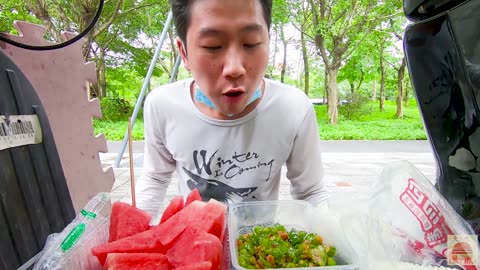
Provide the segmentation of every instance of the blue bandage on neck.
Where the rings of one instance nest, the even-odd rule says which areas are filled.
[[[216,107],[213,103],[203,92],[199,87],[197,87],[195,93],[194,99],[199,102],[203,103],[209,107],[215,110],[217,108]],[[247,104],[247,106],[262,96],[262,91],[261,93],[260,85],[255,91],[251,98],[249,100]],[[233,115],[228,115],[229,117]]]

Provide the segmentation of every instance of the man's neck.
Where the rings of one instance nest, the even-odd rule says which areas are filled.
[[[261,101],[265,90],[265,83],[263,79],[261,85],[262,96],[253,102],[246,106],[244,110],[241,113],[229,116],[217,110],[219,109],[214,109],[203,103],[199,101],[195,100],[195,81],[192,81],[190,88],[190,92],[191,98],[196,106],[200,111],[200,112],[209,117],[214,119],[221,120],[233,120],[241,118],[253,111],[258,105]]]

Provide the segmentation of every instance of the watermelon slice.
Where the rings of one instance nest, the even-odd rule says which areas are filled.
[[[121,202],[114,202],[112,205],[112,209],[110,221],[109,236],[109,242],[115,241],[147,230],[150,228],[149,224],[151,219],[151,215],[146,212],[134,207],[129,204]]]
[[[159,253],[166,254],[167,248],[161,244],[158,240],[159,232],[159,226],[153,226],[150,230],[131,236],[112,242],[100,245],[93,248],[92,251],[93,255],[97,257],[101,264],[104,265],[106,258],[109,253]]]
[[[185,265],[174,269],[172,270],[210,270],[212,267],[212,263],[209,261],[205,261],[207,262],[202,262]]]
[[[203,201],[195,200],[173,216],[160,225],[160,237],[159,239],[163,246],[170,246],[172,241],[181,234],[186,227],[189,226],[199,230],[214,234],[214,235],[223,240],[225,225],[226,206],[220,202],[219,202],[211,198],[208,203]]]
[[[198,223],[198,228],[204,231],[212,234],[218,237],[220,241],[224,241],[223,240],[225,229],[225,225],[227,206],[224,204],[214,199],[210,199],[207,204],[203,209],[202,222]]]
[[[215,236],[206,232],[188,226],[185,230],[175,242],[172,247],[168,251],[166,255],[171,265],[175,267],[180,267],[195,263],[207,261],[212,263],[211,269],[220,269],[222,252],[223,247],[219,239]]]
[[[170,266],[167,258],[165,255],[157,253],[110,253],[107,257],[105,265],[103,269],[106,270],[169,270]]]
[[[196,200],[202,201],[202,198],[197,188],[195,188],[189,193],[186,199],[185,206],[190,204],[192,202]]]
[[[202,219],[202,210],[208,203],[201,201],[195,201],[190,204],[158,226],[159,235],[158,239],[163,246],[170,246],[174,239],[178,237],[185,229],[188,225],[192,224],[196,224],[204,222]]]
[[[172,199],[169,204],[164,211],[161,218],[160,223],[160,224],[164,222],[172,216],[184,208],[184,198],[181,196],[177,196]]]

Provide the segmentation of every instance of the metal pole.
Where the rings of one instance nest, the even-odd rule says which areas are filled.
[[[170,83],[173,83],[178,72],[178,69],[180,65],[181,61],[181,57],[180,53],[179,53],[176,60],[174,68],[172,72],[171,78],[170,79]]]
[[[166,38],[167,33],[173,18],[172,10],[170,10],[161,35],[160,40],[155,52],[148,71],[142,87],[141,92],[136,103],[131,119],[131,124],[133,128],[139,110],[144,99],[146,90],[148,86],[158,58],[161,51],[161,49]],[[121,150],[118,154],[117,158],[115,162],[114,167],[118,168],[119,164],[124,153],[128,140],[128,129],[125,133],[123,142]]]

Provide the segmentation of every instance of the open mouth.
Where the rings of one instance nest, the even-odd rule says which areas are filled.
[[[243,94],[243,92],[241,91],[230,91],[226,93],[223,95],[230,97],[237,97]]]

